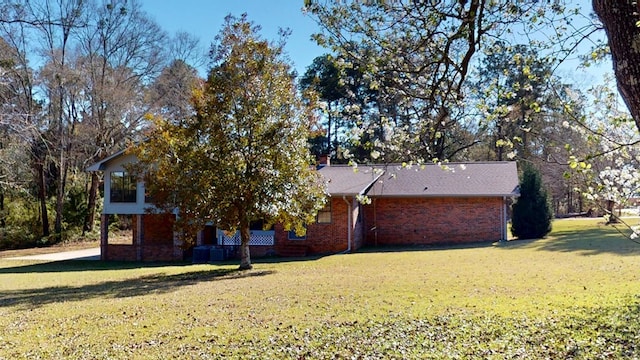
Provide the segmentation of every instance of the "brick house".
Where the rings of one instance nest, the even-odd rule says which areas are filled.
[[[508,205],[512,198],[519,196],[517,168],[515,162],[476,162],[474,163],[453,163],[443,167],[434,164],[428,165],[423,169],[416,169],[388,166],[384,175],[380,177],[368,192],[372,202],[364,207],[364,226],[366,230],[365,244],[374,246],[383,245],[410,245],[462,243],[507,240]]]
[[[511,198],[518,196],[518,176],[515,162],[472,162],[409,168],[396,165],[358,167],[321,165],[318,170],[326,182],[329,198],[324,209],[318,213],[316,223],[307,225],[306,235],[301,237],[276,225],[273,229],[265,231],[259,222],[252,228],[250,245],[252,256],[300,256],[354,251],[363,246],[446,244],[506,240],[507,234],[508,204]],[[90,166],[87,171],[104,171],[104,204],[101,219],[101,259],[108,260],[154,261],[182,260],[190,253],[174,235],[172,227],[176,214],[155,214],[148,211],[152,206],[145,197],[144,184],[127,174],[125,164],[137,161],[134,156],[120,152]],[[219,249],[219,259],[233,255],[239,244],[239,236],[215,228],[213,224],[204,228],[195,241],[196,249]],[[112,216],[124,216],[131,217],[132,237],[123,243],[110,240],[109,222]],[[194,261],[198,254],[193,250]]]

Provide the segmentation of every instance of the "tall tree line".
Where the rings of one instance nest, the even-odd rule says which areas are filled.
[[[580,89],[554,74],[555,69],[570,56],[582,56],[592,61],[607,55],[609,41],[598,31],[604,27],[609,40],[621,31],[632,37],[639,31],[634,20],[638,11],[634,2],[593,1],[594,8],[601,22],[572,7],[571,1],[538,2],[534,1],[451,1],[429,2],[395,1],[364,2],[352,1],[338,2],[305,0],[308,11],[322,29],[314,38],[331,53],[313,63],[303,78],[303,85],[316,89],[326,104],[324,117],[333,137],[324,148],[338,158],[346,153],[349,160],[357,162],[398,162],[416,163],[453,160],[518,160],[536,164],[551,185],[557,208],[566,213],[582,209],[582,195],[575,189],[588,187],[585,182],[579,184],[570,176],[576,165],[593,158],[601,151],[600,143],[593,141],[604,133],[591,128],[593,121],[586,121],[591,116],[606,116],[597,120],[617,127],[615,119],[592,110],[602,105],[591,92]],[[627,99],[632,92],[624,87],[633,82],[637,62],[633,62],[633,42],[629,42],[617,52],[612,48],[620,92],[631,108],[640,102]],[[583,50],[585,41],[595,44],[593,49]],[[327,84],[336,84],[337,91],[325,88]],[[615,16],[614,11],[624,12],[624,16]],[[340,141],[334,137],[343,134]]]
[[[192,36],[184,34],[171,38],[143,12],[138,1],[118,0],[42,0],[38,1],[0,1],[0,45],[2,49],[0,92],[3,96],[0,123],[5,144],[21,143],[28,152],[27,161],[20,164],[21,172],[2,172],[4,179],[0,193],[4,195],[10,189],[15,197],[36,199],[39,204],[38,216],[41,227],[37,237],[58,243],[68,227],[80,227],[84,233],[94,230],[95,215],[99,202],[100,174],[86,174],[82,171],[86,166],[124,147],[127,142],[139,140],[140,131],[146,127],[145,114],[185,106],[187,94],[177,97],[168,90],[167,79],[172,70],[182,67],[183,73],[169,81],[189,84],[198,74],[186,62],[197,60],[198,43]],[[14,155],[2,147],[2,160],[9,165]],[[0,196],[0,209],[4,209],[5,197]]]

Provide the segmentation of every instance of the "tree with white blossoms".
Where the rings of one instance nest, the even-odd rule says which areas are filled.
[[[590,111],[581,118],[574,118],[571,127],[576,132],[582,134],[583,141],[580,148],[567,144],[566,148],[570,155],[568,176],[575,176],[581,180],[580,190],[588,201],[603,211],[608,222],[616,222],[620,221],[615,212],[615,207],[621,208],[628,204],[630,199],[637,197],[640,192],[640,137],[633,120],[619,100],[617,95],[606,83],[594,87],[588,92],[591,97]],[[635,229],[632,236],[637,237]],[[589,148],[589,152],[584,151]]]
[[[629,164],[625,164],[622,158],[616,161],[617,168],[607,167],[599,172],[595,180],[597,187],[592,194],[587,194],[588,198],[592,200],[600,199],[606,202],[606,206],[607,214],[605,214],[608,222],[616,222],[616,216],[615,211],[612,205],[617,204],[619,208],[628,205],[631,198],[637,196],[640,192],[640,173],[636,168]]]
[[[529,0],[515,4],[511,1],[367,1],[337,1],[305,0],[306,9],[323,29],[315,38],[319,45],[329,48],[338,59],[343,59],[343,69],[357,69],[374,92],[359,112],[352,114],[359,127],[351,132],[357,146],[368,150],[370,159],[387,162],[402,160],[425,161],[452,159],[477,143],[478,117],[471,114],[472,108],[468,106],[469,78],[481,54],[480,50],[500,41],[513,39],[512,32],[523,30],[535,31],[544,24],[567,24],[566,19],[574,13],[564,7],[564,1],[556,1],[552,4]],[[546,48],[545,42],[532,41],[533,49]],[[558,33],[564,33],[563,26],[557,26]]]

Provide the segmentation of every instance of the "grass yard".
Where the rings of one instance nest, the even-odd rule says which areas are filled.
[[[544,240],[485,244],[474,247],[371,251],[293,261],[266,261],[255,264],[254,270],[238,273],[236,263],[224,265],[154,264],[85,262],[35,263],[0,259],[0,359],[32,358],[123,359],[209,358],[304,359],[382,358],[485,359],[555,359],[640,358],[640,246],[620,236],[615,229],[602,225],[602,219],[556,220],[553,234]]]

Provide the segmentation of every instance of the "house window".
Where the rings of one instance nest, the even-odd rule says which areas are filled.
[[[118,171],[114,172],[111,172],[110,189],[110,202],[116,202],[135,203],[136,201],[137,191],[136,193],[137,182],[135,177],[124,171]]]
[[[300,236],[297,235],[295,231],[296,230],[291,230],[289,231],[288,232],[288,240],[306,240],[306,231],[304,235]],[[306,225],[305,228],[306,230]]]
[[[317,220],[316,218],[317,223],[322,223],[326,224],[331,223],[332,219],[331,218],[331,200],[329,199],[325,205],[324,208],[319,211],[317,215]]]

